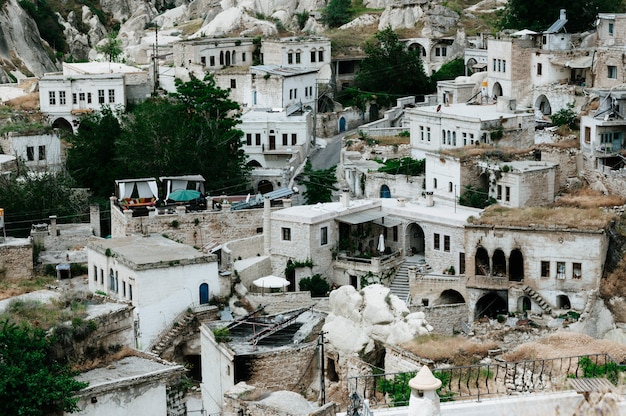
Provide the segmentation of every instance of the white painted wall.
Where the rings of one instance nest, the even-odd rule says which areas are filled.
[[[98,399],[96,403],[91,403],[91,397],[83,398],[77,403],[80,410],[70,415],[89,416],[134,415],[138,416],[143,415],[167,415],[166,388],[165,384],[154,383],[147,385],[145,384],[121,391],[116,389],[105,393],[92,396]]]
[[[223,397],[225,392],[231,389],[234,385],[234,364],[233,362],[235,354],[224,344],[220,344],[216,343],[211,329],[205,325],[201,325],[200,329],[202,376],[201,388],[203,404],[207,414],[220,414],[223,404]]]

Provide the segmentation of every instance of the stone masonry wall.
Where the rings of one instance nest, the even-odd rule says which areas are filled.
[[[259,354],[252,356],[248,362],[249,366],[248,369],[250,377],[246,382],[261,388],[276,390],[305,391],[315,378],[317,369],[317,344],[314,342],[300,347]]]
[[[33,275],[33,247],[29,239],[17,239],[7,238],[6,243],[0,246],[0,278],[31,278]]]
[[[387,373],[408,372],[417,371],[425,364],[420,357],[408,351],[393,345],[386,345],[385,350],[384,370]]]
[[[300,292],[273,293],[259,294],[248,293],[247,299],[255,305],[265,305],[265,311],[270,315],[288,310],[293,310],[309,306],[315,303],[312,299],[309,291],[304,291]]]
[[[461,330],[461,322],[465,322],[468,321],[469,312],[467,303],[461,304],[440,305],[429,307],[423,307],[422,310],[425,314],[428,322],[434,329],[435,333],[447,335],[453,335]]]
[[[578,177],[577,160],[580,150],[578,149],[561,149],[549,147],[541,147],[541,161],[556,163],[558,164],[555,181],[557,190],[563,190],[567,188],[567,178]]]

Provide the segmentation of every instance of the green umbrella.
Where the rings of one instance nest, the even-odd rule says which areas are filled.
[[[183,202],[193,200],[199,198],[201,194],[199,191],[183,189],[179,189],[170,193],[167,199],[178,202]]]

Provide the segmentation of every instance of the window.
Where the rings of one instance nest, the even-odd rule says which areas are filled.
[[[242,62],[246,62],[246,54],[244,51],[242,54]]]
[[[78,94],[74,93],[72,95],[72,104],[77,104],[77,95]]]
[[[565,279],[565,262],[557,262],[557,274],[556,278],[559,279]]]
[[[49,105],[56,105],[56,92],[54,91],[49,91]]]
[[[321,50],[319,51],[318,52],[318,62],[323,62],[324,60],[324,52],[325,51]]]
[[[294,89],[294,99],[298,98],[297,97],[297,89],[298,88]]]
[[[394,226],[392,229],[393,233],[393,238],[392,236],[393,241],[398,241],[398,226]]]
[[[288,64],[292,64],[293,62],[293,54],[291,51],[287,56]]]
[[[441,143],[443,145],[445,145],[446,135],[446,134],[445,130],[442,130],[442,134]]]
[[[105,103],[105,95],[104,90],[98,90],[98,103],[103,104]]]
[[[467,133],[463,132],[462,134],[463,140],[463,146],[466,146],[467,144]]]
[[[66,103],[66,92],[64,91],[60,91],[59,94],[59,104],[61,105],[65,105]]]
[[[79,102],[84,102],[85,100],[85,93],[79,93]]]
[[[282,135],[282,142],[283,146],[287,146],[288,144],[288,134],[284,133]]]
[[[572,276],[573,279],[581,279],[582,277],[582,264],[580,263],[573,263]]]
[[[496,60],[495,58],[492,60],[493,64],[493,71],[495,72],[497,69]]]
[[[433,178],[433,188],[436,189],[437,189],[437,178]]]
[[[497,194],[496,198],[497,200],[501,200],[502,198],[502,185],[497,185]]]
[[[542,75],[542,65],[541,63],[537,63],[537,75]]]
[[[38,146],[38,160],[46,160],[46,149],[45,145],[42,145]]]
[[[546,277],[544,278],[550,277],[550,262],[548,261],[541,261],[541,277]]]
[[[609,23],[608,26],[608,32],[610,36],[613,36],[614,32],[614,25],[613,23]]]
[[[290,89],[289,92],[289,99],[293,99],[293,89]]]
[[[115,292],[118,293],[119,293],[119,282],[118,273],[116,270],[115,275]]]
[[[291,136],[291,145],[296,145],[297,143],[297,135],[296,133],[292,133]]]
[[[251,146],[252,144],[252,135],[251,133],[247,133],[246,136],[246,145]]]
[[[129,298],[132,302],[133,298],[133,295],[132,284],[129,283],[128,287],[129,289]]]
[[[610,79],[617,79],[617,67],[615,66],[610,65],[608,66],[607,67],[608,72],[607,77]]]
[[[507,186],[505,188],[505,200],[506,202],[510,202],[510,188],[511,187]]]
[[[230,79],[230,87],[231,89],[235,89],[236,87],[236,79]]]
[[[33,161],[35,160],[34,151],[34,147],[32,146],[27,146],[27,160],[29,161]]]
[[[502,60],[502,72],[506,72],[506,60]]]
[[[111,291],[115,291],[115,277],[114,272],[111,268],[110,270],[109,289]]]
[[[450,252],[450,236],[446,235],[444,235],[444,251],[446,252]]]
[[[127,291],[126,290],[126,283],[127,282],[123,281],[122,288],[122,295],[125,299]]]
[[[420,140],[423,141],[424,141],[424,126],[419,126],[420,136]]]
[[[440,47],[436,47],[435,52],[435,56],[440,57],[438,56],[442,56],[441,48]]]
[[[459,253],[459,274],[464,274],[465,272],[466,265],[465,260],[465,253]]]
[[[91,93],[87,93],[87,103],[90,104],[92,103],[92,95]]]
[[[457,142],[456,144],[456,134],[455,130],[452,134],[452,145],[455,146],[456,146]]]
[[[436,233],[434,235],[434,248],[435,250],[439,250],[440,248],[440,234]]]
[[[448,192],[453,192],[453,183],[451,182],[449,182],[448,188]]]
[[[446,55],[447,57],[447,47],[442,47],[441,50],[441,56],[445,57]]]
[[[215,66],[215,58],[216,57],[212,56],[209,58],[209,62],[211,67]]]
[[[96,283],[98,279],[98,271],[97,266],[93,266],[93,270],[94,280]]]
[[[429,127],[428,126],[426,130],[427,134],[427,141],[430,142],[431,136],[431,128]]]
[[[301,62],[301,54],[300,52],[296,52],[295,56],[295,60],[296,64],[300,64]]]
[[[310,54],[310,59],[312,63],[316,62],[316,51],[311,51]]]
[[[115,103],[115,90],[113,89],[109,89],[108,92],[108,102],[111,103]]]
[[[260,133],[256,133],[255,136],[255,145],[260,146],[261,144],[261,135]]]
[[[282,235],[282,240],[285,241],[291,241],[291,229],[286,227],[282,227],[281,229]]]
[[[328,243],[328,227],[321,227],[320,232],[320,244],[323,245],[327,245]]]
[[[206,56],[205,58],[204,56],[200,58],[201,62],[202,67],[203,66],[206,66]]]
[[[103,269],[100,269],[100,284],[103,285],[104,285],[104,273]]]

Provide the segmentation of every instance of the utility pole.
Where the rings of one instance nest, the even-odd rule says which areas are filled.
[[[319,334],[318,342],[319,354],[320,381],[320,395],[319,402],[320,406],[325,405],[325,368],[324,364],[325,360],[324,353],[324,346],[325,342],[324,337],[325,332],[321,331]]]
[[[153,94],[156,95],[159,88],[159,76],[158,61],[159,57],[158,52],[158,24],[155,24],[155,43],[153,52],[154,68],[154,89]]]

